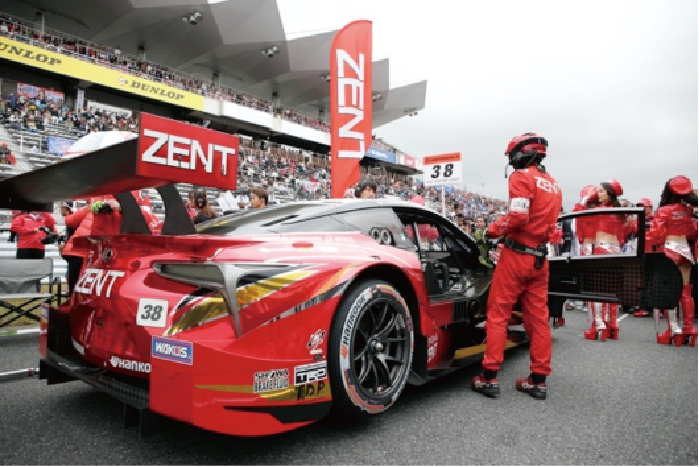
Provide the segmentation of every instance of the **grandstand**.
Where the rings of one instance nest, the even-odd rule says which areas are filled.
[[[105,38],[114,25],[104,25],[105,15],[71,10],[69,4],[61,14],[41,15],[39,22],[27,21],[33,15],[22,2],[4,2],[5,13],[0,15],[0,35],[15,41],[12,45],[28,45],[105,68],[138,77],[151,84],[162,83],[204,97],[204,106],[184,108],[132,95],[95,78],[94,82],[80,78],[70,69],[48,74],[42,69],[16,65],[10,55],[1,61],[4,135],[14,152],[21,156],[16,169],[33,170],[61,159],[48,148],[50,139],[75,140],[87,132],[112,128],[116,122],[83,115],[88,103],[106,103],[129,112],[141,110],[203,124],[244,137],[239,168],[239,186],[242,192],[258,184],[277,194],[277,199],[301,197],[307,200],[329,194],[328,127],[324,113],[329,105],[329,91],[319,78],[329,70],[329,40],[334,32],[286,41],[275,1],[250,2],[222,2],[215,5],[201,5],[206,19],[224,14],[241,13],[255,7],[256,15],[246,15],[247,27],[262,22],[278,44],[281,54],[263,77],[248,70],[261,60],[250,58],[250,51],[259,51],[260,45],[249,37],[227,37],[225,31],[218,31],[225,46],[236,50],[237,57],[226,68],[227,73],[209,67],[210,80],[192,73],[192,66],[170,66],[175,54],[159,55],[157,45],[166,41],[162,36],[146,35],[146,42],[135,47],[119,46],[107,40],[98,45],[94,37],[80,38],[62,18],[79,16],[88,29]],[[413,97],[404,106],[392,107],[386,103],[392,91],[388,86],[388,59],[374,62],[375,103],[374,122],[379,125],[424,107],[425,81],[395,90],[397,97]],[[396,180],[408,181],[408,175],[416,172],[414,159],[377,139],[376,150],[385,153],[382,161],[367,161],[364,173],[391,173]],[[29,97],[22,97],[20,110],[7,99],[28,83],[34,87],[59,96],[38,109],[33,107]],[[175,28],[171,18],[180,18],[178,7],[162,6],[163,2],[153,0],[147,21]],[[108,10],[121,2],[120,8],[130,9],[127,24],[119,24],[122,32],[139,26],[142,12],[127,1],[100,2]],[[197,38],[203,56],[221,43],[205,35]],[[315,51],[320,58],[299,65],[301,49]],[[244,109],[239,115],[225,108],[228,102]],[[133,131],[138,123],[126,120],[125,127]],[[217,190],[208,190],[210,202],[218,196]],[[262,124],[260,114],[268,114],[270,124]],[[200,30],[190,28],[186,34],[197,36]],[[181,186],[184,197],[194,187]],[[138,51],[148,48],[148,60]],[[400,166],[405,159],[410,160],[411,167]],[[197,64],[195,71],[202,72],[206,67]],[[312,81],[308,75],[309,68],[315,70]],[[235,77],[248,74],[243,82]],[[313,130],[304,134],[298,127]],[[295,104],[298,108],[287,107],[286,103]],[[236,83],[235,89],[225,83]],[[218,111],[206,112],[218,106]]]
[[[88,9],[72,3],[62,4],[60,11],[38,13],[24,2],[13,0],[3,2],[4,13],[0,13],[0,94],[0,141],[7,141],[17,157],[17,166],[0,165],[0,174],[33,170],[60,160],[60,148],[89,132],[113,129],[137,131],[139,110],[235,134],[241,138],[237,192],[244,197],[253,186],[264,186],[276,201],[329,197],[330,175],[328,119],[329,97],[328,80],[330,43],[336,31],[287,40],[275,0],[231,0],[195,6],[209,26],[185,25],[181,18],[191,13],[192,6],[173,5],[163,0],[151,0],[135,6],[128,0],[97,1]],[[412,176],[418,173],[419,161],[377,137],[361,163],[362,176],[375,178],[380,185],[379,195],[411,196],[417,186]],[[389,85],[389,59],[373,61],[373,120],[375,128],[424,109],[426,81],[391,89]],[[498,201],[456,190],[446,196],[450,204],[492,214]],[[43,63],[17,59],[19,54],[49,57]],[[206,190],[210,204],[217,206],[218,189]],[[198,187],[178,185],[184,198]],[[161,204],[154,189],[150,195],[157,213]],[[187,42],[174,53],[172,44]],[[217,18],[226,18],[226,27],[218,25]],[[161,89],[159,96],[145,90]],[[428,196],[428,205],[440,201]]]

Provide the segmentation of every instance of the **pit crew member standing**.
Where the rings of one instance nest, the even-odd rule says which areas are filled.
[[[657,335],[657,342],[666,345],[673,341],[676,346],[680,346],[688,340],[690,347],[696,344],[697,330],[694,324],[694,315],[695,309],[690,282],[691,267],[696,262],[689,243],[697,239],[697,224],[693,217],[693,207],[697,207],[697,194],[693,192],[692,182],[686,176],[676,176],[667,182],[662,193],[660,203],[646,238],[646,242],[654,245],[676,264],[682,273],[683,287],[680,302],[682,310],[682,330],[677,323],[677,310],[666,310],[668,328],[665,333]]]
[[[488,226],[487,233],[491,238],[505,237],[504,246],[494,273],[487,306],[486,335],[486,350],[482,364],[484,372],[472,379],[471,389],[490,397],[496,397],[500,391],[500,384],[496,374],[503,362],[508,323],[511,317],[514,304],[521,299],[525,329],[530,337],[531,375],[516,380],[516,389],[538,399],[545,399],[547,394],[546,377],[550,374],[551,342],[547,302],[549,275],[549,266],[546,259],[547,245],[558,231],[556,225],[562,202],[562,192],[556,181],[541,165],[549,143],[537,133],[525,133],[512,139],[505,152],[509,163],[515,170],[509,181],[510,208],[506,216]]]
[[[12,221],[11,230],[17,233],[18,237],[16,259],[45,259],[45,245],[40,241],[47,236],[40,228],[47,227],[52,231],[56,233],[55,224],[55,220],[50,213],[34,211],[27,214],[23,214],[18,216]]]

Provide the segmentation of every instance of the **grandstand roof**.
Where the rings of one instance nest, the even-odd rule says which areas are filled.
[[[206,0],[76,0],[4,0],[2,9],[11,15],[33,20],[38,9],[46,13],[46,27],[102,45],[118,47],[125,53],[138,56],[139,46],[144,46],[147,60],[166,66],[201,75],[209,79],[214,71],[219,72],[222,85],[268,99],[277,91],[283,106],[304,109],[329,108],[329,85],[321,76],[329,73],[329,50],[336,30],[287,40],[276,0],[225,0],[211,4]],[[374,127],[380,126],[402,117],[410,111],[424,109],[426,81],[393,89],[389,89],[389,60],[384,59],[373,62],[373,91],[383,97],[374,103]],[[195,26],[182,19],[196,12],[202,13],[201,20]],[[260,52],[275,45],[279,51],[271,59]]]

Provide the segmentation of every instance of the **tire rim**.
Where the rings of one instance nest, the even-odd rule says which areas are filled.
[[[405,319],[393,301],[381,298],[372,302],[364,309],[356,327],[352,340],[351,349],[351,366],[354,373],[357,389],[365,395],[371,398],[376,398],[385,396],[399,386],[409,358],[409,342]]]

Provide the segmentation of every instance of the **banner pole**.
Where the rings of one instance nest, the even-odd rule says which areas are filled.
[[[446,217],[446,213],[445,208],[446,210],[445,195],[445,185],[442,185],[442,214],[445,218]]]

